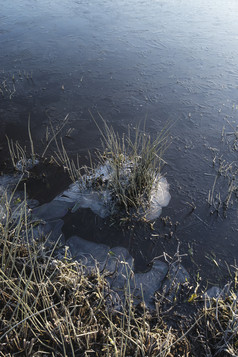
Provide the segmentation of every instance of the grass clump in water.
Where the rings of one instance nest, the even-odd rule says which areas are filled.
[[[124,209],[128,212],[131,207],[138,210],[142,207],[146,211],[150,202],[152,192],[160,178],[161,167],[164,162],[162,158],[168,143],[166,132],[162,132],[156,139],[152,139],[151,136],[142,131],[138,128],[135,129],[133,139],[129,128],[127,136],[123,135],[122,138],[111,128],[104,122],[105,133],[102,132],[104,152],[98,154],[100,162],[108,168],[109,174],[108,180],[105,180],[108,188],[111,193],[112,199],[115,205]]]
[[[69,173],[73,181],[77,181],[82,193],[98,192],[100,198],[109,209],[110,214],[130,214],[134,213],[138,216],[146,217],[147,212],[150,210],[152,201],[158,200],[158,191],[164,189],[160,186],[162,181],[166,190],[168,186],[166,180],[161,178],[161,169],[164,163],[163,155],[168,145],[168,129],[165,129],[154,139],[138,127],[132,130],[128,127],[128,133],[121,136],[103,120],[104,126],[104,131],[96,124],[102,136],[102,150],[97,150],[96,155],[97,161],[95,165],[92,161],[90,167],[80,167],[70,160],[62,143],[62,148],[57,157]],[[161,198],[161,206],[165,205],[169,202],[163,204],[163,198]],[[168,194],[167,202],[171,196]],[[76,203],[74,210],[78,207]]]

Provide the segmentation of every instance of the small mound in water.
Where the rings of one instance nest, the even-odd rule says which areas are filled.
[[[120,188],[128,202],[125,204],[127,213],[132,213],[136,210],[139,218],[143,217],[149,220],[153,220],[160,216],[163,207],[167,206],[170,200],[169,185],[165,178],[155,171],[151,176],[153,175],[153,181],[149,190],[143,190],[137,198],[136,202],[129,206],[130,200],[128,197],[128,191],[131,185],[131,179],[132,173],[135,169],[133,163],[125,159],[123,165],[120,165],[120,170],[116,173],[112,164],[108,161],[103,165],[101,165],[90,174],[84,175],[77,181],[70,185],[69,189],[63,192],[57,199],[73,203],[75,204],[72,210],[73,212],[80,208],[89,208],[96,214],[103,218],[113,214],[118,213],[121,206],[118,202],[118,198],[115,193],[114,184],[116,174],[120,179]]]
[[[81,167],[73,161],[70,160],[63,145],[62,150],[58,155],[61,159],[63,166],[68,171],[71,178],[75,183],[67,191],[63,193],[59,199],[67,200],[71,202],[76,201],[73,211],[79,208],[91,208],[93,212],[104,218],[109,215],[117,215],[123,217],[127,216],[150,220],[157,218],[161,214],[161,209],[169,203],[170,197],[167,180],[161,176],[161,168],[164,164],[163,155],[168,145],[168,127],[163,129],[154,140],[138,127],[134,130],[128,129],[128,133],[121,136],[109,127],[103,119],[104,127],[103,132],[96,122],[102,137],[103,150],[96,153],[99,162],[95,165],[91,163],[91,167]]]

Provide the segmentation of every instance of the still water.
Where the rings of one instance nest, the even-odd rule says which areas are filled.
[[[20,0],[10,1],[0,0],[0,153],[1,171],[6,169],[4,162],[8,156],[5,135],[27,145],[27,121],[30,113],[33,140],[38,151],[50,120],[55,127],[69,114],[69,120],[64,132],[71,134],[63,139],[70,155],[80,154],[80,163],[85,164],[88,151],[100,146],[100,135],[90,115],[89,109],[97,119],[98,112],[120,133],[126,132],[128,124],[133,127],[146,121],[147,132],[156,135],[168,122],[172,124],[170,132],[171,144],[165,155],[166,165],[163,172],[170,185],[171,200],[168,206],[162,210],[162,218],[168,217],[166,226],[159,217],[152,228],[138,227],[133,233],[123,232],[119,229],[111,229],[88,209],[74,217],[66,217],[65,232],[72,235],[71,228],[77,226],[77,233],[85,238],[113,245],[120,243],[129,248],[136,261],[137,269],[144,269],[150,260],[164,251],[173,256],[180,241],[180,252],[188,254],[182,261],[190,272],[201,271],[213,284],[226,274],[225,261],[231,264],[238,256],[237,198],[233,194],[226,219],[221,208],[218,213],[211,214],[212,208],[207,204],[208,193],[212,188],[217,171],[218,160],[221,156],[228,163],[233,162],[234,171],[237,160],[237,151],[232,147],[236,138],[233,134],[238,124],[237,102],[238,96],[238,4],[236,0],[201,0],[192,2],[187,0],[133,0],[129,1],[119,0],[61,0]],[[31,194],[42,202],[49,200],[48,189],[55,195],[66,188],[61,180],[61,186],[52,184],[39,192],[36,186]],[[227,190],[227,180],[221,176],[213,194],[225,199]]]

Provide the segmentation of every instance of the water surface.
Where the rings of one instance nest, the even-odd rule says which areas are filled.
[[[172,198],[162,215],[171,217],[172,226],[158,219],[153,230],[143,227],[121,237],[119,231],[106,233],[104,223],[90,212],[82,212],[76,221],[81,223],[83,237],[103,241],[104,237],[111,236],[112,245],[117,245],[120,240],[129,247],[139,269],[143,269],[152,258],[166,250],[170,255],[175,253],[179,241],[181,252],[194,254],[184,258],[184,263],[190,271],[214,272],[212,280],[220,276],[220,271],[210,257],[214,257],[225,275],[225,260],[230,264],[238,257],[237,232],[237,201],[229,208],[226,219],[222,213],[211,215],[207,200],[208,192],[212,186],[216,172],[212,164],[214,152],[231,162],[237,160],[237,152],[233,152],[230,146],[220,140],[223,126],[230,132],[228,121],[235,127],[238,123],[236,106],[238,87],[238,3],[234,0],[203,1],[189,2],[184,0],[158,1],[123,0],[85,1],[16,0],[12,2],[0,0],[0,108],[1,170],[5,169],[4,162],[7,156],[6,134],[24,144],[28,142],[27,135],[27,121],[30,112],[33,140],[38,151],[50,120],[56,127],[69,112],[69,120],[64,133],[72,127],[71,139],[63,138],[70,155],[80,154],[80,161],[83,165],[87,160],[88,151],[100,146],[100,135],[90,115],[89,110],[97,117],[97,111],[121,134],[146,119],[147,131],[155,136],[169,120],[173,125],[170,132],[172,138],[170,146],[165,155],[167,163],[164,169]],[[218,193],[227,187],[225,180],[218,188]],[[67,217],[68,227],[72,230],[72,217]],[[47,201],[47,197],[41,191],[41,201]],[[37,196],[37,192],[30,194]]]

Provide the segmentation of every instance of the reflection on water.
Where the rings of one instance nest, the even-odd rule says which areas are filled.
[[[238,25],[237,19],[238,5],[236,0],[201,1],[189,2],[184,0],[158,1],[123,0],[83,1],[64,0],[60,2],[47,0],[36,1],[20,0],[12,2],[0,0],[1,9],[0,20],[0,133],[1,145],[0,158],[2,163],[7,155],[4,134],[26,142],[28,113],[31,113],[32,134],[37,148],[50,121],[56,125],[69,113],[70,117],[67,129],[74,128],[70,140],[66,139],[65,145],[71,154],[80,153],[80,163],[84,164],[88,150],[100,145],[100,136],[89,114],[88,109],[95,113],[99,112],[121,133],[127,130],[127,124],[134,126],[147,118],[146,126],[149,133],[157,134],[168,120],[174,123],[171,130],[172,143],[166,154],[166,172],[172,198],[165,212],[174,222],[179,221],[180,225],[175,233],[176,238],[183,242],[181,249],[187,252],[187,244],[193,244],[194,258],[200,266],[205,264],[204,251],[215,250],[218,259],[230,261],[238,254],[238,248],[235,241],[237,206],[233,206],[227,218],[210,216],[206,201],[208,192],[214,181],[212,162],[214,149],[221,150],[221,131],[227,120],[237,125],[237,114],[233,105],[237,105]],[[151,251],[142,251],[146,260],[159,253],[161,241]],[[162,244],[175,249],[176,241]],[[233,160],[234,154],[227,150],[228,159]],[[159,232],[164,228],[157,221]],[[195,211],[191,212],[193,202],[196,206]]]

